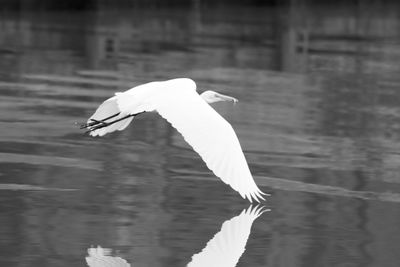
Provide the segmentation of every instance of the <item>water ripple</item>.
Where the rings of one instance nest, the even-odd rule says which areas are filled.
[[[75,191],[78,189],[59,188],[55,188],[43,187],[34,185],[24,184],[0,184],[0,190],[13,190],[20,191],[18,190],[25,191]]]
[[[66,167],[86,169],[95,170],[101,170],[102,168],[101,163],[95,161],[83,159],[71,158],[56,156],[31,155],[27,154],[9,153],[0,153],[0,163],[21,163],[37,165],[49,165],[61,167]]]

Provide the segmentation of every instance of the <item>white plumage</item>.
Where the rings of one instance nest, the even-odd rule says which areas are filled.
[[[190,79],[181,78],[165,81],[148,83],[133,88],[123,93],[119,93],[103,102],[83,127],[89,129],[89,134],[93,136],[101,136],[114,131],[125,129],[132,120],[135,114],[152,111],[156,111],[181,133],[184,138],[202,158],[209,169],[225,183],[229,185],[240,194],[243,198],[247,198],[250,202],[254,200],[259,202],[265,194],[259,190],[253,179],[243,153],[238,139],[231,125],[207,103],[230,100],[237,103],[237,99],[211,91],[207,91],[200,95],[196,91],[196,83]]]

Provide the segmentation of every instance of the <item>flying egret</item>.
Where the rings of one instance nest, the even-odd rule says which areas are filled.
[[[235,98],[212,91],[206,91],[199,95],[196,91],[196,85],[193,80],[186,78],[171,79],[173,80],[152,82],[140,85],[123,92],[119,92],[102,103],[95,112],[81,128],[87,128],[90,136],[102,136],[108,133],[125,129],[136,115],[146,112],[156,111],[182,134],[184,138],[202,158],[210,170],[225,183],[229,185],[240,194],[243,198],[247,198],[250,202],[264,200],[263,195],[267,195],[257,187],[251,174],[237,137],[231,125],[208,104],[221,101],[229,101],[238,102]]]

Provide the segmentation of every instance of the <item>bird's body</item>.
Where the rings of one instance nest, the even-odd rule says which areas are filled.
[[[200,95],[196,91],[196,83],[190,79],[181,78],[165,81],[148,83],[137,86],[122,93],[119,93],[103,102],[83,127],[89,129],[89,134],[93,136],[102,136],[113,131],[125,129],[136,115],[145,112],[156,111],[181,133],[184,138],[202,158],[210,169],[224,182],[240,193],[243,198],[248,198],[248,201],[264,199],[261,192],[255,183],[249,169],[237,137],[231,125],[208,104],[219,101],[230,100],[237,103],[237,99],[211,91],[207,91]]]

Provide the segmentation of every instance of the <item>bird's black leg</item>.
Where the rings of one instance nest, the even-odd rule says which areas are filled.
[[[110,122],[105,122],[105,121],[107,118],[103,120],[99,120],[99,123],[95,124],[94,126],[90,126],[88,127],[89,129],[86,133],[92,132],[92,131],[106,127],[107,127],[115,123],[126,119],[130,117],[134,117],[145,112],[141,112],[134,114],[130,114],[121,118],[115,120]]]
[[[89,129],[86,133],[92,132],[92,131],[106,127],[111,125],[115,123],[126,119],[135,115],[128,115],[126,116],[125,116],[116,120],[109,122],[100,121],[100,123],[98,123],[95,125],[91,127],[89,127]]]
[[[119,115],[121,113],[117,112],[119,113],[116,113],[110,116],[100,120],[91,119],[89,120],[93,121],[85,124],[82,124],[80,127],[80,129],[82,129],[97,125],[101,123],[101,124],[105,124],[106,123],[105,121],[115,117]]]

